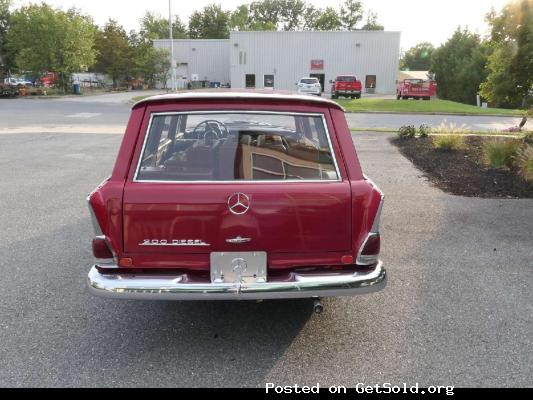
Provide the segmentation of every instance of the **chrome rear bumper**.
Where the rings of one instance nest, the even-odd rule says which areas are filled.
[[[90,271],[88,277],[88,285],[91,292],[96,295],[111,298],[154,300],[245,300],[322,297],[347,296],[370,293],[384,289],[386,285],[386,272],[381,262],[373,270],[362,272],[333,272],[326,274],[291,274],[292,278],[287,281],[270,281],[265,283],[239,284],[188,283],[187,275],[172,276],[124,274],[116,273],[108,274],[102,273],[94,266]]]

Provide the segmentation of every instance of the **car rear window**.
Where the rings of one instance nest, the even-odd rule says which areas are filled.
[[[322,181],[340,180],[338,169],[323,115],[318,114],[238,113],[211,113],[200,113],[153,114],[143,146],[142,154],[135,176],[135,181],[193,182],[200,181]]]
[[[337,81],[342,82],[354,82],[356,81],[356,77],[354,76],[339,76],[337,79]]]

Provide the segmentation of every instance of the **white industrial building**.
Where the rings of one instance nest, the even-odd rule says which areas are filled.
[[[334,79],[338,74],[354,74],[361,80],[365,91],[380,94],[395,93],[400,51],[400,32],[370,31],[339,32],[307,31],[297,32],[256,31],[252,32],[231,32],[230,39],[218,40],[174,40],[174,56],[179,89],[186,87],[188,81],[206,81],[231,84],[232,88],[270,88],[286,90],[295,90],[297,81],[302,77],[315,76],[323,83],[323,87],[327,93],[330,87],[329,81]],[[170,40],[156,40],[153,46],[170,50]]]

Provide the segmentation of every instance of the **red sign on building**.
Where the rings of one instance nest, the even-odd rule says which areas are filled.
[[[311,70],[323,70],[324,68],[324,60],[320,59],[314,59],[316,60],[311,60]]]

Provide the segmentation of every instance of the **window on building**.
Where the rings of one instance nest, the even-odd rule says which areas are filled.
[[[246,65],[247,63],[247,53],[244,51],[240,51],[239,54],[239,64],[242,65]]]
[[[264,75],[264,88],[274,88],[274,75],[272,74],[267,74],[269,75]]]
[[[245,87],[248,88],[255,88],[256,84],[255,83],[255,74],[246,74],[245,77]]]
[[[375,89],[376,87],[376,75],[366,75],[365,84],[365,88],[370,89]]]

